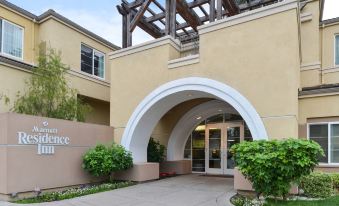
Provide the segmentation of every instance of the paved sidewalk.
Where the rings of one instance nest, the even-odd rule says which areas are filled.
[[[137,185],[121,189],[100,193],[63,201],[48,203],[32,204],[38,206],[227,206],[231,205],[228,199],[233,196],[234,192],[233,187],[233,179],[220,177],[209,177],[194,174],[190,175],[185,175]],[[0,202],[0,206],[15,206],[18,204],[4,203]]]

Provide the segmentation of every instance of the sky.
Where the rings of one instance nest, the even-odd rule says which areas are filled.
[[[121,0],[95,0],[97,1],[89,0],[7,0],[12,3],[31,12],[36,15],[40,15],[41,14],[49,9],[52,9],[87,29],[93,32],[115,44],[121,47],[121,39],[122,35],[121,32],[122,28],[121,17],[116,8],[116,5],[120,4]],[[339,0],[326,0],[323,19],[327,19],[339,17]],[[142,31],[141,29],[137,28],[133,33],[133,45],[152,39],[149,35]]]

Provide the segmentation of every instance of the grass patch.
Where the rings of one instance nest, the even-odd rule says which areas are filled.
[[[321,200],[307,201],[309,200],[298,200],[282,201],[268,200],[265,206],[338,206],[339,204],[339,196],[335,196]]]
[[[15,203],[24,204],[39,203],[57,201],[64,200],[96,193],[108,191],[121,188],[127,187],[136,184],[132,182],[127,181],[129,182],[123,182],[105,183],[97,185],[94,185],[81,187],[69,189],[63,191],[53,192],[49,192],[43,193],[36,197],[23,199],[19,200],[13,201]]]

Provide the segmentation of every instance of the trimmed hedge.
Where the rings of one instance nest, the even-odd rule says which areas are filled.
[[[333,173],[331,174],[330,174],[332,178],[334,187],[337,189],[339,189],[339,173]]]
[[[322,173],[318,172],[314,172],[302,178],[300,186],[304,190],[304,194],[309,197],[316,198],[325,198],[329,197],[334,193],[333,186],[333,180],[331,174]]]

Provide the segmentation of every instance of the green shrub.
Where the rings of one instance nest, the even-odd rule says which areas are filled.
[[[254,189],[258,195],[271,196],[281,196],[285,198],[289,191],[292,183],[299,181],[301,177],[310,174],[318,163],[318,159],[319,155],[323,155],[323,151],[319,145],[313,141],[296,139],[263,141],[243,142],[232,147],[231,151],[234,155],[236,164],[239,169],[246,178],[251,181]]]
[[[133,165],[133,161],[131,152],[124,150],[126,149],[122,146],[117,144],[113,144],[110,149],[111,154],[112,158],[112,172],[115,172],[125,170],[131,168]]]
[[[301,179],[301,183],[300,185],[303,190],[305,195],[310,197],[317,198],[325,198],[331,196],[333,193],[333,182],[332,178],[330,174],[314,172],[309,175],[305,176]]]
[[[156,141],[151,137],[149,141],[148,147],[147,150],[147,158],[148,162],[163,162],[165,158],[165,146],[160,144],[160,142],[158,141]]]
[[[115,144],[110,145],[112,146],[107,146],[99,144],[95,148],[91,149],[84,155],[83,160],[83,168],[91,174],[97,177],[101,177],[110,176],[111,173],[114,172],[125,170],[133,166],[133,161],[131,153],[125,150],[123,146]]]
[[[331,174],[330,174],[332,178],[334,187],[337,189],[339,189],[339,173],[333,173]]]
[[[110,148],[104,145],[100,144],[95,147],[95,148],[91,149],[84,155],[83,160],[83,168],[87,171],[92,175],[96,177],[109,176],[111,173],[113,169],[113,165],[112,156]]]

